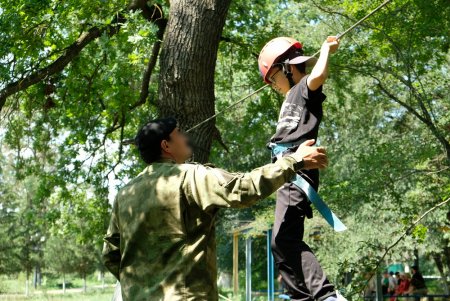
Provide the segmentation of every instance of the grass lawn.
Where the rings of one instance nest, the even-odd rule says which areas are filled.
[[[41,301],[46,300],[51,300],[55,301],[64,300],[69,300],[92,301],[110,301],[112,297],[113,292],[113,288],[108,287],[103,291],[99,290],[93,291],[89,291],[86,293],[79,292],[73,293],[69,291],[64,295],[60,294],[48,294],[44,292],[39,294],[35,291],[32,296],[26,297],[23,295],[0,295],[0,300],[37,300]]]
[[[61,286],[62,280],[58,278],[44,278],[41,285],[36,290],[30,282],[29,289],[29,296],[25,297],[25,275],[19,274],[16,278],[0,276],[0,300],[65,300],[96,301],[111,300],[114,290],[115,280],[113,276],[109,274],[105,275],[105,286],[102,290],[102,283],[93,275],[87,278],[87,291],[85,294],[82,289],[83,285],[83,280],[77,277],[66,277],[66,292],[64,295]]]

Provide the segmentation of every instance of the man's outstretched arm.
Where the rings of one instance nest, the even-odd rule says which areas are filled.
[[[309,140],[300,146],[296,152],[291,155],[281,158],[274,163],[257,168],[247,173],[231,173],[221,169],[208,167],[201,165],[197,165],[188,171],[182,187],[188,202],[197,204],[204,210],[214,207],[247,207],[253,205],[256,201],[264,198],[270,195],[285,183],[291,181],[297,170],[306,169],[324,168],[327,164],[327,157],[324,149],[319,147],[311,147],[315,140]]]

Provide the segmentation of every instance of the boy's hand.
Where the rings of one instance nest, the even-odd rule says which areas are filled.
[[[326,40],[323,44],[321,50],[327,51],[330,53],[335,53],[337,50],[339,46],[339,38],[338,40],[336,36],[328,36]]]
[[[298,148],[295,153],[291,155],[298,163],[303,159],[304,164],[302,169],[321,169],[325,168],[328,164],[328,160],[325,149],[322,147],[314,147],[315,140],[311,139],[313,140],[308,140],[301,144]]]

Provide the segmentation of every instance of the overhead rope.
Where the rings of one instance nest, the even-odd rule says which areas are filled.
[[[218,112],[210,117],[199,123],[188,130],[185,132],[189,132],[208,122],[209,121],[228,110],[241,103],[245,100],[254,95],[258,93],[269,85],[270,84],[267,84],[263,86],[244,97],[233,103],[227,107],[223,110]]]
[[[266,83],[265,85],[256,90],[244,97],[233,103],[221,111],[218,112],[197,124],[186,131],[189,132],[197,128],[213,119],[219,115],[220,115],[232,108],[241,103],[245,100],[258,93],[270,85]],[[368,14],[359,20],[343,32],[337,35],[337,39],[341,38],[347,34],[363,22],[385,6],[393,0],[386,0]],[[320,50],[311,56],[314,57],[320,54]]]

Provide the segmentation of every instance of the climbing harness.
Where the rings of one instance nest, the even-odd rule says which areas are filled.
[[[271,84],[266,84],[253,92],[233,103],[221,111],[218,112],[187,130],[189,132],[197,128],[211,120],[227,111],[232,108],[241,103],[245,100],[258,93],[270,85]],[[351,31],[382,8],[393,0],[386,0],[372,11],[343,32],[337,35],[337,39],[340,39]],[[315,53],[311,56],[313,57],[317,56],[320,52],[320,50]]]
[[[345,231],[347,228],[327,205],[321,198],[314,188],[303,178],[299,175],[297,173],[292,183],[302,190],[311,202],[316,208],[323,217],[328,223],[335,231],[340,232]],[[284,153],[291,148],[299,146],[298,143],[271,143],[270,145],[273,157],[281,158]]]

